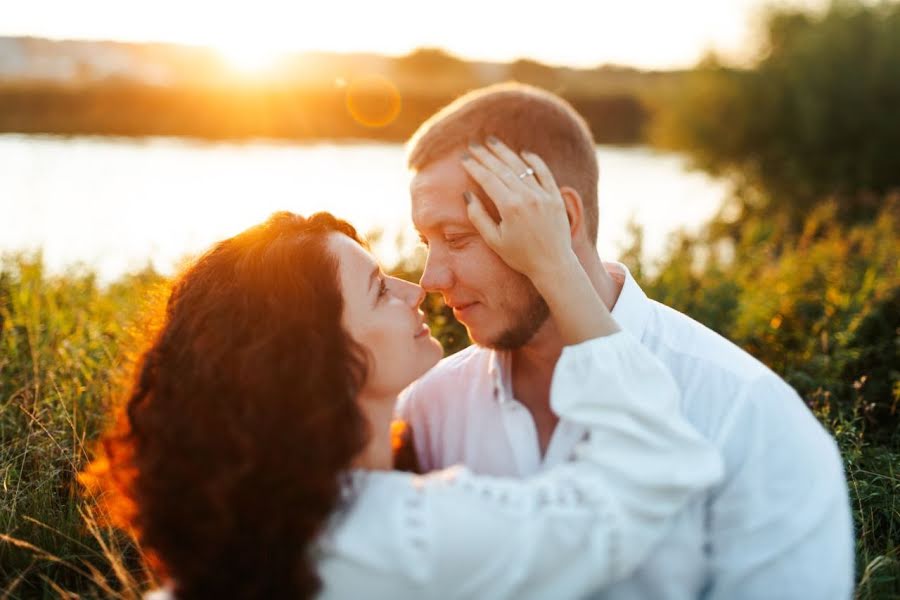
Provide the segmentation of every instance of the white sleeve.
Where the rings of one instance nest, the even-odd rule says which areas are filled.
[[[680,413],[678,389],[667,369],[629,334],[624,332],[565,348],[555,370],[551,388],[551,406],[562,417],[589,427],[589,437],[576,448],[575,460],[524,480],[476,476],[461,467],[420,478],[411,521],[419,525],[418,547],[424,562],[420,581],[438,597],[512,597],[516,598],[577,597],[630,575],[667,531],[670,520],[691,497],[721,480],[723,466],[715,449],[690,427]]]
[[[846,599],[852,597],[854,586],[854,539],[848,492],[840,455],[835,443],[806,407],[794,390],[771,373],[748,386],[719,441],[729,476],[712,492],[710,527],[712,570],[712,580],[708,598],[715,600],[735,600],[766,597],[789,599]]]

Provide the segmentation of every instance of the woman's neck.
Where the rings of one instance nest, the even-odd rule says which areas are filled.
[[[396,398],[388,399],[361,399],[358,404],[363,411],[369,423],[371,437],[365,449],[359,454],[354,462],[354,467],[369,470],[393,470],[393,459],[391,433],[390,429],[394,414]]]

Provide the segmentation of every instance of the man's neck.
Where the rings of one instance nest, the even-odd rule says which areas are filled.
[[[547,379],[548,385],[554,368],[564,346],[551,316],[526,345],[511,353],[513,369],[545,374]],[[622,284],[611,276],[595,251],[578,257],[598,295],[610,311],[613,310],[622,288]]]
[[[537,430],[541,455],[545,454],[558,420],[550,408],[549,399],[550,386],[554,369],[564,346],[562,339],[551,317],[543,325],[528,344],[512,352],[510,365],[512,370],[510,375],[514,397],[527,407],[531,414]],[[621,283],[611,276],[595,252],[581,261],[600,299],[612,310],[621,291]]]

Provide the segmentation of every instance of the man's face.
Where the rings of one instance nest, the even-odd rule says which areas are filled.
[[[527,343],[549,316],[549,309],[528,278],[510,268],[487,245],[469,221],[462,192],[469,190],[484,200],[485,194],[475,182],[470,179],[460,164],[460,151],[450,153],[418,172],[411,181],[412,221],[429,250],[421,285],[427,292],[441,292],[446,304],[452,308],[455,317],[466,326],[470,336],[479,345],[501,349],[515,349]]]

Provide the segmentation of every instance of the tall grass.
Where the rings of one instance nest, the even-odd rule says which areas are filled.
[[[127,277],[104,289],[86,269],[52,277],[44,272],[40,255],[3,257],[0,267],[0,535],[0,597],[67,597],[67,589],[89,596],[134,598],[147,581],[137,549],[122,535],[103,525],[91,499],[83,498],[75,477],[88,461],[91,444],[105,424],[110,405],[129,359],[128,344],[138,333],[130,328],[150,299],[159,295],[164,282],[150,271]]]

